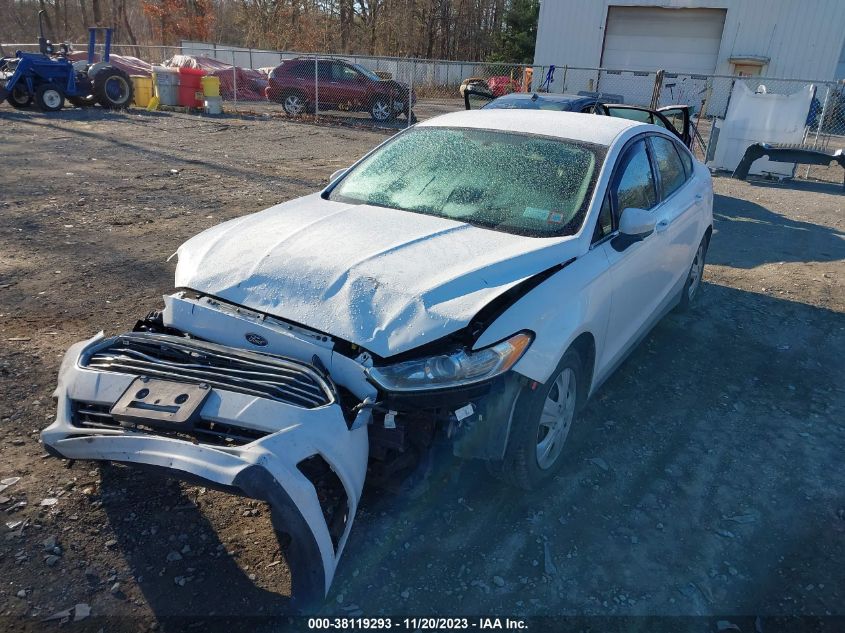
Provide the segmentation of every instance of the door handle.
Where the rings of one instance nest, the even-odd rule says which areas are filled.
[[[698,192],[695,196],[696,203],[697,202],[701,202],[704,198],[703,194],[699,193]]]
[[[670,225],[669,221],[664,219],[659,221],[655,226],[655,232],[660,233],[666,231]]]

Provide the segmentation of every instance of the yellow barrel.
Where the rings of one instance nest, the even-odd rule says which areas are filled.
[[[219,77],[206,75],[201,78],[203,93],[205,97],[220,97],[220,82]]]
[[[139,107],[147,107],[148,104],[153,95],[153,80],[151,76],[133,75],[131,77],[134,90],[134,104]]]

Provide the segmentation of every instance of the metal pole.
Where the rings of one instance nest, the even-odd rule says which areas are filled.
[[[319,115],[319,97],[318,74],[318,59],[315,53],[314,66],[315,102],[314,113],[316,119]]]
[[[237,68],[235,62],[236,60],[235,55],[235,51],[236,50],[232,49],[233,80],[234,104],[235,109],[237,109]]]
[[[658,106],[662,90],[662,86],[665,70],[656,70],[650,107],[654,111]]]
[[[411,122],[413,118],[413,109],[412,111],[415,77],[415,59],[411,60],[412,65],[409,84],[409,88],[407,108],[407,117],[406,128],[411,126]]]
[[[812,149],[817,149],[819,141],[819,137],[826,115],[831,92],[830,86],[828,84],[825,98],[820,117],[817,121],[817,127]],[[807,179],[809,175],[810,165],[807,164],[804,178]]]

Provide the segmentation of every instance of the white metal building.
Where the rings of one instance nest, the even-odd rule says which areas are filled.
[[[685,73],[765,75],[771,77],[829,80],[845,76],[845,0],[541,0],[538,34],[535,52],[535,65],[577,66],[642,71],[665,70]]]

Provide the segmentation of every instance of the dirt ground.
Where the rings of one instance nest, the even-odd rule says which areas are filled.
[[[516,493],[490,481],[480,466],[446,460],[414,494],[395,495],[368,489],[323,613],[329,615],[712,616],[755,617],[845,614],[845,386],[845,238],[842,187],[828,182],[744,183],[717,176],[714,233],[702,295],[691,313],[666,317],[598,393],[570,437],[566,466],[553,484],[533,494]],[[63,462],[46,456],[37,434],[55,416],[51,397],[60,360],[69,344],[97,333],[127,331],[172,288],[173,264],[166,261],[182,241],[213,224],[319,189],[333,173],[385,138],[387,132],[303,124],[275,118],[205,118],[176,114],[67,111],[51,115],[15,111],[0,108],[0,431],[0,479],[21,477],[0,493],[0,629],[22,629],[82,602],[94,616],[117,617],[129,630],[172,629],[167,617],[239,616],[288,613],[289,576],[264,505],[122,467]]]

